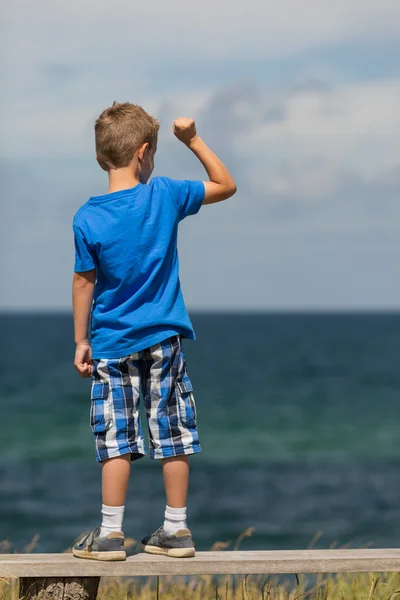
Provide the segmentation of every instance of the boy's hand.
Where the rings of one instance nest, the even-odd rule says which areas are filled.
[[[79,343],[76,347],[76,351],[75,355],[74,366],[82,378],[83,377],[91,377],[93,369],[92,364],[92,353],[91,348],[89,343]]]
[[[174,121],[173,127],[173,131],[176,137],[182,142],[187,145],[196,138],[197,134],[194,120],[189,118],[179,118]]]

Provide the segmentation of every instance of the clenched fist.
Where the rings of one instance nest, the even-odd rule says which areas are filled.
[[[78,344],[77,343],[75,356],[74,365],[81,377],[91,377],[93,370],[92,351],[89,343],[82,343]]]
[[[194,120],[189,118],[179,118],[175,120],[173,126],[173,130],[176,137],[183,143],[188,144],[195,138],[197,134]]]

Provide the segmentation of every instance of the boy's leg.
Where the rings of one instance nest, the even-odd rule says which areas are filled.
[[[102,462],[102,522],[100,535],[103,537],[114,531],[122,531],[122,524],[123,520],[126,496],[130,477],[131,459],[131,454],[124,455],[109,459]]]
[[[131,456],[129,453],[124,455],[106,460],[102,463],[102,495],[103,503],[110,506],[122,506],[125,502],[129,482],[131,463]]]
[[[172,535],[179,531],[187,528],[186,515],[186,504],[188,491],[189,477],[189,462],[186,454],[181,456],[173,457],[162,460],[162,466],[166,498],[167,503],[164,518],[163,530],[169,535]]]
[[[138,459],[145,454],[144,445],[139,416],[139,355],[135,354],[119,359],[109,359],[93,360],[93,376],[91,400],[91,427],[95,435],[97,460],[102,464],[102,525],[84,537],[73,547],[74,556],[99,560],[124,560],[126,556],[122,526],[125,500],[129,481],[131,460]]]
[[[110,389],[112,401],[112,425],[106,433],[105,442],[106,448],[101,460],[102,468],[102,516],[101,537],[114,532],[121,531],[132,460],[138,458],[144,454],[144,444],[141,430],[139,413],[140,393],[140,375],[141,367],[140,352],[120,359],[110,360],[97,366],[97,370],[110,381]]]
[[[163,474],[166,496],[167,505],[172,508],[181,508],[186,507],[187,496],[188,494],[189,472],[189,465],[188,456],[184,455],[162,459],[162,464]]]
[[[188,491],[189,470],[188,455],[200,452],[196,422],[196,412],[192,386],[186,370],[186,363],[181,347],[180,336],[175,336],[144,351],[144,357],[146,364],[145,388],[144,393],[149,430],[152,458],[161,459],[164,479],[167,503],[164,524],[152,535],[142,540],[146,552],[177,557],[187,557],[194,556],[195,552],[191,534],[186,525],[186,503]]]

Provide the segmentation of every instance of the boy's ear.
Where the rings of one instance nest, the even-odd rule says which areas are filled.
[[[103,170],[108,172],[108,170],[107,166],[102,163],[97,154],[96,157],[96,161],[97,161],[99,165]]]
[[[139,148],[138,153],[138,158],[139,162],[143,162],[145,155],[149,148],[149,144],[150,143],[146,142]]]

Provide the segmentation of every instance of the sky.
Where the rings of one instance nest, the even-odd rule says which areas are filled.
[[[73,258],[72,216],[90,196],[107,192],[106,176],[97,166],[94,154],[93,123],[98,114],[115,100],[140,104],[162,122],[154,175],[202,179],[206,177],[196,159],[172,134],[172,121],[179,116],[194,116],[200,136],[222,157],[237,181],[238,193],[230,200],[206,207],[181,223],[179,245],[182,284],[187,306],[193,310],[399,309],[400,297],[399,257],[400,247],[400,5],[399,0],[298,0],[229,2],[217,0],[189,3],[179,0],[145,2],[70,0],[66,2],[16,0],[2,5],[0,32],[0,74],[5,92],[1,96],[0,201],[1,278],[0,309],[70,310]]]

